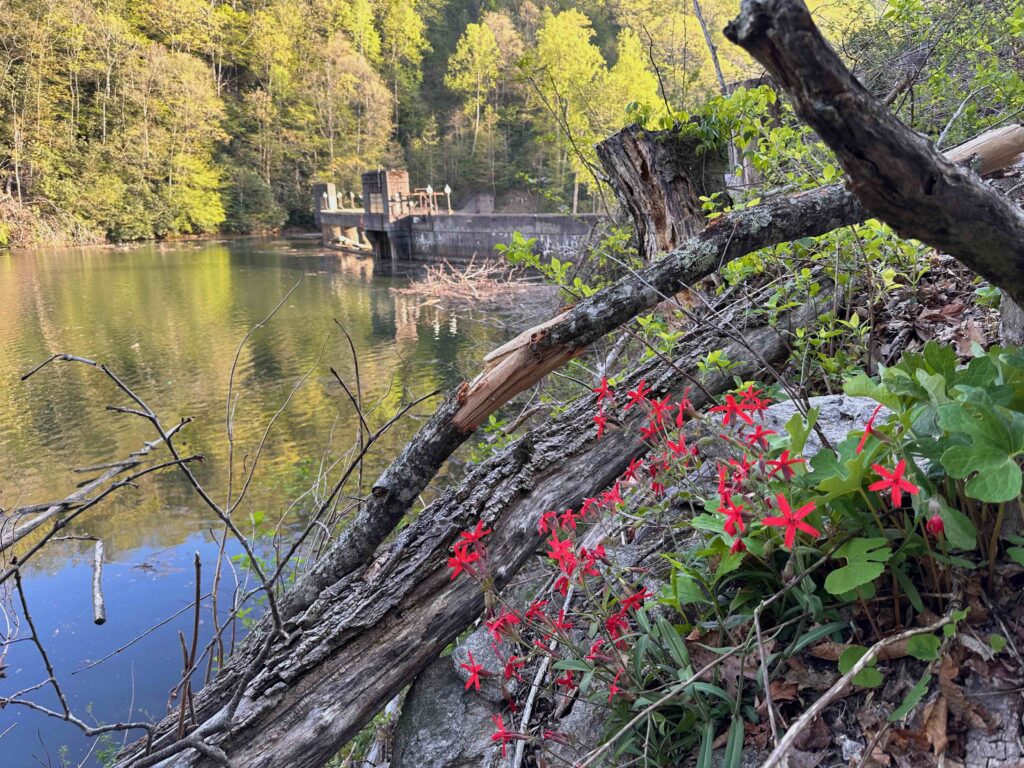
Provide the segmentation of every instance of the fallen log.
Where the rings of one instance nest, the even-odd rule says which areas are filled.
[[[544,510],[569,506],[611,483],[641,450],[628,429],[612,429],[599,444],[592,441],[592,400],[585,397],[557,419],[534,430],[472,472],[456,490],[448,490],[368,566],[363,566],[446,458],[488,414],[549,370],[555,356],[576,354],[592,341],[736,256],[780,242],[815,235],[861,221],[866,214],[851,193],[836,185],[773,201],[723,217],[679,249],[490,354],[486,373],[452,393],[376,484],[370,502],[313,571],[285,596],[288,639],[272,638],[269,622],[260,622],[219,675],[196,699],[197,734],[215,742],[237,766],[320,765],[479,615],[484,605],[478,587],[462,580],[448,585],[444,566],[453,538],[479,518],[496,530],[489,546],[498,587],[509,580],[537,543],[536,519]],[[744,361],[736,374],[753,378],[760,369],[750,348],[771,361],[785,352],[785,343],[775,328],[749,332],[747,346],[718,335],[713,328],[697,326],[678,357],[685,371],[709,349],[724,347],[729,358]],[[181,766],[216,765],[216,759],[190,749],[176,754],[172,741],[179,721],[173,716],[159,725],[153,749],[166,758],[145,757],[143,744],[132,745],[116,764],[122,768],[154,764]],[[639,373],[665,392],[677,392],[685,385],[674,369],[655,360]],[[793,324],[813,318],[816,307],[811,302],[797,310]],[[485,374],[505,362],[516,383]],[[705,385],[709,392],[721,391],[728,384],[719,378]],[[707,402],[704,393],[691,392],[696,406]]]
[[[847,175],[850,189],[871,213],[890,225],[900,236],[915,238],[953,256],[998,287],[1019,304],[1024,302],[1024,213],[978,177],[974,172],[955,163],[959,153],[974,152],[974,146],[952,151],[950,159],[941,155],[932,142],[902,124],[887,107],[858,82],[821,34],[802,0],[743,0],[740,15],[725,28],[726,37],[752,54],[783,87],[798,114],[834,152]],[[996,164],[1016,155],[1010,148],[1024,131],[1020,126],[1009,126],[1000,135],[986,139],[999,148],[987,162]]]
[[[446,491],[361,573],[352,574],[322,594],[296,624],[292,641],[275,646],[259,665],[259,673],[247,684],[230,731],[209,738],[237,767],[321,766],[482,612],[485,600],[478,584],[469,579],[450,580],[447,561],[454,539],[481,519],[493,531],[488,537],[489,575],[500,590],[535,552],[541,541],[536,522],[545,510],[579,506],[584,497],[595,495],[622,474],[631,459],[645,453],[636,431],[646,414],[616,409],[620,419],[596,442],[593,423],[594,399],[591,394],[576,401],[565,413],[530,432],[473,470],[458,489]],[[672,363],[655,359],[632,376],[632,385],[644,377],[658,394],[682,395],[708,349],[723,348],[727,357],[742,362],[726,376],[716,372],[688,393],[697,409],[733,385],[732,375],[754,379],[765,375],[763,362],[780,363],[790,351],[781,328],[806,325],[833,303],[828,288],[773,326],[748,326],[754,302],[722,307],[706,325],[697,324]],[[194,705],[200,721],[214,721],[248,668],[256,663],[271,629],[265,621],[250,637],[222,675],[199,694]],[[191,750],[159,765],[179,767],[217,765],[211,759]],[[146,765],[139,743],[116,764],[121,767]],[[178,721],[172,716],[161,726],[153,746],[162,748]],[[718,324],[732,325],[736,331],[722,333]]]

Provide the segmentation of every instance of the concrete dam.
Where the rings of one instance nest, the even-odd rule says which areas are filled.
[[[606,217],[600,214],[476,213],[453,211],[450,202],[450,189],[436,192],[430,188],[410,190],[408,172],[400,170],[367,172],[362,175],[362,208],[351,207],[354,196],[350,196],[350,207],[340,207],[341,200],[333,183],[313,184],[314,217],[326,244],[371,251],[376,258],[394,259],[487,257],[494,254],[495,245],[510,243],[515,232],[535,240],[535,248],[541,255],[576,250]]]

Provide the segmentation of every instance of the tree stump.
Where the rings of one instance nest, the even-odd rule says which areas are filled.
[[[698,150],[699,139],[684,135],[676,130],[649,131],[634,125],[620,131],[597,145],[597,153],[620,203],[635,223],[640,253],[645,260],[651,260],[659,253],[670,251],[701,231],[707,223],[699,197],[726,192],[725,175],[727,162],[724,150]]]

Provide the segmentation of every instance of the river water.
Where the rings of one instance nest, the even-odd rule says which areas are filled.
[[[236,515],[243,530],[252,531],[252,519],[276,522],[317,471],[323,456],[336,457],[351,445],[357,421],[353,409],[327,367],[333,365],[349,384],[356,380],[351,355],[334,317],[348,330],[356,347],[364,402],[376,406],[370,424],[380,426],[410,399],[454,385],[475,369],[484,351],[506,337],[506,328],[495,317],[443,311],[391,292],[411,279],[366,260],[325,250],[306,240],[236,240],[151,245],[121,249],[94,248],[12,253],[0,251],[0,507],[9,508],[62,498],[87,477],[72,470],[121,459],[155,436],[140,418],[108,411],[106,404],[131,405],[98,370],[75,364],[54,364],[22,383],[19,377],[54,352],[66,352],[106,363],[171,426],[185,415],[196,419],[179,438],[184,453],[202,453],[207,460],[195,472],[220,501],[226,490],[225,402],[231,366],[239,341],[298,284],[274,318],[254,334],[242,353],[237,370],[236,456],[252,455],[266,425],[300,379],[314,370],[275,424],[248,502]],[[217,552],[215,516],[191,493],[180,473],[151,475],[85,514],[65,533],[102,538],[105,548],[104,588],[108,620],[102,627],[92,624],[91,583],[93,542],[74,539],[52,543],[25,566],[24,586],[35,625],[75,713],[89,723],[150,719],[163,715],[183,664],[178,632],[191,639],[193,615],[189,609],[98,666],[87,667],[190,604],[195,586],[193,559],[199,553],[205,595]],[[72,726],[16,705],[0,711],[0,766],[101,765],[102,752],[119,746],[122,736],[93,745]],[[0,668],[0,695],[8,695],[47,678],[24,618]],[[396,454],[418,423],[407,419],[384,437],[367,460],[370,478]],[[43,706],[60,709],[55,693],[46,687],[25,696]],[[0,632],[6,635],[19,612],[8,605],[0,614]],[[201,639],[210,636],[209,601],[203,602]],[[301,517],[301,510],[284,517],[286,526]]]

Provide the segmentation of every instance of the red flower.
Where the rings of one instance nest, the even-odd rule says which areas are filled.
[[[747,480],[749,478],[749,474],[752,464],[750,460],[745,455],[741,461],[734,458],[729,458],[729,465],[735,469],[736,479],[734,480],[734,484]]]
[[[646,599],[652,597],[652,594],[644,587],[632,595],[625,598],[620,601],[620,606],[624,609],[638,610]]]
[[[585,548],[581,548],[580,555],[584,562],[583,569],[583,574],[590,576],[597,576],[601,573],[596,569],[597,555],[596,551],[589,551]]]
[[[647,402],[647,396],[651,390],[646,388],[646,380],[642,379],[635,390],[627,391],[628,402],[624,405],[626,410],[635,405],[643,402]]]
[[[785,531],[784,541],[785,547],[790,549],[794,546],[797,530],[802,531],[816,537],[820,536],[820,532],[802,519],[816,508],[814,503],[810,502],[796,510],[792,510],[788,501],[782,494],[776,494],[777,509],[782,513],[782,517],[765,517],[762,522],[767,526],[784,527]]]
[[[649,404],[651,407],[651,414],[652,422],[661,426],[664,421],[664,416],[668,414],[670,415],[676,406],[669,404],[669,396],[667,395],[661,399],[650,399]]]
[[[856,453],[859,454],[863,451],[868,438],[873,432],[873,423],[878,414],[883,407],[880,403],[875,409],[866,424],[865,429],[860,439],[856,448]]]
[[[766,429],[760,424],[756,424],[753,432],[746,436],[745,440],[747,444],[752,447],[758,446],[764,449],[769,447],[767,436],[777,434],[775,430]]]
[[[643,440],[651,440],[657,438],[660,431],[658,425],[652,420],[648,426],[640,428],[640,433]]]
[[[565,620],[565,613],[564,609],[560,609],[558,619],[552,622],[554,629],[567,632],[573,628],[573,624]]]
[[[546,511],[541,516],[538,523],[538,531],[542,534],[546,534],[555,530],[558,524],[558,513],[555,511]]]
[[[598,500],[595,498],[588,498],[590,497],[584,499],[579,514],[581,518],[586,516],[594,505],[598,505]]]
[[[941,536],[944,532],[944,522],[939,513],[937,513],[928,519],[925,525],[926,531],[936,537]]]
[[[459,666],[471,672],[463,690],[468,690],[473,685],[478,692],[480,689],[480,683],[479,674],[483,669],[483,665],[475,663],[472,652],[468,651],[469,664],[463,663]]]
[[[569,579],[566,575],[562,575],[553,583],[553,589],[564,596],[567,596],[569,585]]]
[[[715,406],[710,409],[711,412],[720,412],[724,413],[722,424],[727,426],[734,416],[749,425],[753,425],[753,418],[746,412],[751,406],[747,403],[738,403],[733,395],[726,395],[724,405]]]
[[[680,434],[679,441],[675,442],[667,439],[666,443],[671,452],[674,457],[688,454],[688,448],[686,444],[686,437],[684,434]]]
[[[651,489],[655,496],[658,497],[662,496],[666,491],[665,485],[659,482],[651,482]]]
[[[602,494],[601,503],[602,506],[610,506],[623,502],[620,492],[620,485],[617,481],[612,488]]]
[[[547,554],[550,558],[560,562],[567,559],[575,561],[575,557],[573,553],[573,546],[571,540],[559,540],[557,532],[553,532],[547,541],[550,548]]]
[[[573,672],[570,670],[566,670],[563,676],[554,680],[555,685],[563,686],[570,690],[576,687],[576,685],[573,676]]]
[[[742,515],[744,507],[742,504],[735,506],[728,495],[720,504],[718,511],[727,517],[724,526],[724,531],[731,536],[737,535],[737,530],[741,533],[745,532],[745,523]]]
[[[517,670],[525,666],[525,660],[521,659],[518,656],[512,655],[506,663],[503,672],[505,680],[509,680],[513,677],[519,680],[523,680]]]
[[[745,406],[751,410],[758,412],[765,410],[770,403],[770,398],[760,398],[765,390],[756,390],[752,383],[747,389],[738,392],[742,399]]]
[[[585,660],[592,661],[602,660],[608,657],[600,653],[599,652],[604,642],[603,638],[598,637],[593,642],[588,653],[585,657]]]
[[[694,410],[692,403],[688,397],[689,387],[687,387],[678,405],[677,410],[675,423],[677,428],[683,427],[685,412]]]
[[[643,459],[635,458],[631,460],[627,469],[623,474],[623,479],[628,480],[634,480],[636,471],[643,466]]]
[[[736,538],[733,542],[730,548],[730,553],[733,554],[740,552],[746,551],[747,548],[744,542],[741,538]]]
[[[499,616],[487,622],[486,627],[496,642],[500,641],[502,633],[507,631],[512,627],[521,622],[520,617],[513,611],[506,611]]]
[[[592,418],[597,427],[597,439],[601,440],[607,424],[607,418],[604,416],[603,411],[601,411]]]
[[[501,714],[494,714],[491,719],[495,724],[496,730],[491,736],[491,740],[501,744],[501,754],[504,759],[507,755],[507,743],[516,739],[517,735],[506,730]]]
[[[782,451],[778,460],[769,460],[768,464],[773,468],[768,475],[772,476],[781,471],[783,479],[790,480],[796,474],[791,468],[795,464],[805,463],[805,459],[799,459],[791,457],[788,449]]]
[[[611,398],[613,395],[613,391],[608,385],[607,377],[602,377],[599,387],[593,389],[592,391],[598,395],[597,401],[599,404],[606,398]]]
[[[735,488],[734,484],[729,484],[728,473],[728,468],[724,465],[719,464],[717,468],[718,472],[718,493],[721,498],[727,499],[731,491]]]
[[[447,566],[453,569],[451,580],[453,580],[464,571],[472,575],[476,572],[469,566],[480,559],[480,554],[476,551],[469,551],[467,542],[461,541],[457,541],[453,547],[454,556],[448,559]]]
[[[613,640],[618,638],[629,629],[629,623],[625,613],[625,609],[623,608],[605,620],[605,627],[609,635]]]
[[[892,507],[901,507],[903,490],[914,496],[919,492],[919,488],[908,480],[903,477],[906,467],[906,461],[901,459],[891,473],[879,464],[873,464],[872,468],[884,478],[868,486],[870,491],[883,491],[891,488]]]
[[[473,531],[466,532],[462,532],[461,536],[465,543],[466,544],[479,542],[487,535],[493,531],[491,529],[483,530],[483,523],[481,519],[477,524]]]
[[[621,675],[623,670],[620,669],[616,674],[610,686],[610,690],[608,698],[609,704],[612,700],[612,699],[616,694],[621,693],[622,689],[617,686],[617,682]]]
[[[542,608],[550,602],[546,600],[537,600],[532,602],[525,614],[526,618],[539,621],[544,620],[546,617]]]
[[[563,528],[576,530],[576,514],[574,510],[570,508],[565,510],[561,517],[561,524]]]

